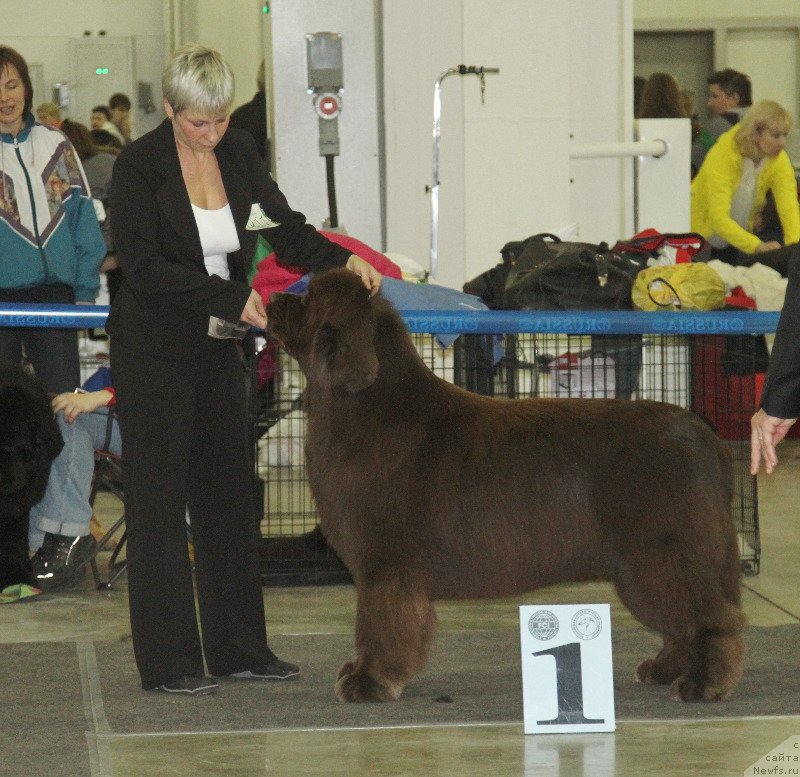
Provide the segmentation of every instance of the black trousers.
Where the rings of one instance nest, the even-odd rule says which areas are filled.
[[[130,615],[134,653],[144,689],[153,688],[186,674],[203,675],[203,657],[211,675],[225,675],[261,666],[273,657],[267,645],[258,554],[258,527],[254,517],[251,459],[247,421],[244,365],[234,341],[221,341],[213,352],[189,362],[165,359],[116,345],[112,347],[111,360],[121,428],[126,520]],[[188,558],[185,512],[188,505],[195,555],[195,581],[200,625],[196,617],[192,569]]]
[[[23,348],[37,375],[49,392],[58,393],[72,391],[80,385],[80,366],[77,334],[75,329],[53,329],[33,327],[0,328],[0,362],[21,365],[23,360]],[[19,304],[24,303],[74,304],[74,294],[72,288],[64,284],[53,284],[21,289],[0,289],[0,302]]]

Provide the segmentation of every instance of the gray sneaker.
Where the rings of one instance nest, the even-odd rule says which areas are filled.
[[[214,678],[206,677],[190,676],[186,675],[152,689],[172,694],[199,695],[205,695],[213,693],[217,691],[219,687],[218,683]]]
[[[248,670],[232,674],[228,677],[239,680],[261,680],[265,681],[274,680],[285,680],[292,679],[298,676],[300,671],[297,666],[276,658],[267,664]]]

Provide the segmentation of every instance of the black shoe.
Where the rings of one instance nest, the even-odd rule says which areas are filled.
[[[90,560],[96,549],[96,540],[91,534],[77,537],[45,533],[43,543],[33,556],[31,560],[36,585],[43,590],[53,590],[71,584],[76,574]]]
[[[199,695],[205,695],[213,693],[217,691],[219,687],[218,683],[214,678],[193,676],[183,676],[181,677],[152,689],[172,694]]]
[[[286,680],[294,678],[298,676],[300,671],[299,667],[276,658],[267,664],[260,666],[241,672],[231,674],[229,677],[239,680]]]

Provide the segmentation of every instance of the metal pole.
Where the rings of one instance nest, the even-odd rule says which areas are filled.
[[[663,156],[669,151],[669,145],[663,140],[658,139],[649,141],[605,143],[574,145],[570,147],[569,158],[595,158],[641,156],[650,156],[658,158]]]
[[[439,206],[439,152],[441,132],[441,85],[444,79],[450,75],[457,74],[462,76],[472,74],[478,76],[480,82],[482,102],[485,86],[484,74],[496,74],[500,72],[498,68],[486,68],[482,66],[471,66],[459,65],[442,72],[435,82],[434,91],[434,103],[432,177],[431,191],[431,276],[436,277],[438,270],[438,228]]]

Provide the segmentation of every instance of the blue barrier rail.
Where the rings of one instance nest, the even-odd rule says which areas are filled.
[[[683,312],[598,311],[468,311],[414,310],[401,312],[410,331],[416,333],[445,334],[471,333],[478,334],[554,333],[583,334],[661,334],[684,335],[743,334],[766,334],[775,332],[779,316],[779,312],[733,311]],[[105,324],[110,307],[97,305],[52,305],[31,304],[0,304],[0,327],[102,328]]]

